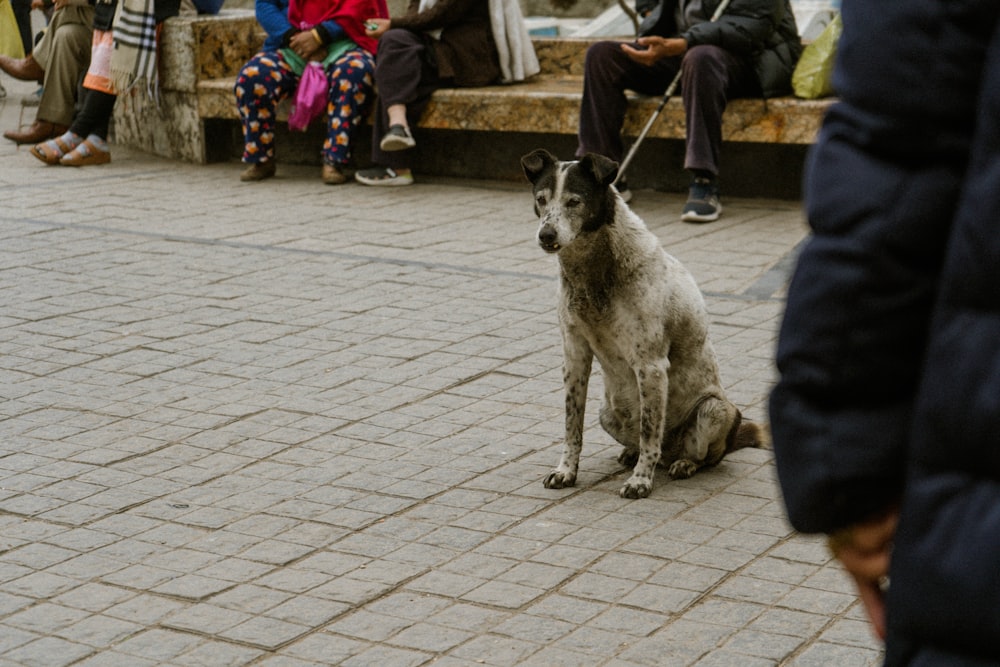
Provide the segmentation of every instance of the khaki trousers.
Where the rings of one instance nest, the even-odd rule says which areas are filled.
[[[45,71],[43,89],[36,119],[66,126],[70,125],[73,119],[79,84],[89,65],[90,60],[94,9],[92,5],[69,5],[55,12],[42,38],[34,48],[33,57]]]

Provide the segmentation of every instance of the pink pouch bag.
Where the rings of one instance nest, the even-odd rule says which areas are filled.
[[[322,62],[316,61],[311,61],[306,64],[300,80],[292,106],[288,121],[289,129],[296,131],[305,131],[312,120],[319,116],[325,109],[329,93],[327,77]]]

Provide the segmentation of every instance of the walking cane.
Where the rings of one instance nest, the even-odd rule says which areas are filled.
[[[639,146],[646,136],[676,90],[681,78],[681,70],[680,68],[666,90],[663,97],[654,113],[649,119],[630,148],[625,158],[620,164],[617,177],[614,182],[615,186],[622,179]],[[722,0],[711,17],[710,22],[717,21],[729,4],[730,0]]]

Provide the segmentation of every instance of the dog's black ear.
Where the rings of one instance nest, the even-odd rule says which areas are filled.
[[[557,162],[557,158],[544,149],[537,149],[532,152],[522,157],[521,162],[522,168],[529,182],[534,184],[547,169]]]
[[[595,153],[587,153],[580,161],[581,168],[589,172],[593,175],[597,182],[604,186],[611,185],[614,181],[618,174],[619,164],[611,159]]]

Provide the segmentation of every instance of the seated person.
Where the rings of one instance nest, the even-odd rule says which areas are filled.
[[[268,35],[262,50],[243,66],[237,79],[235,93],[244,135],[243,161],[249,165],[241,174],[242,181],[260,181],[274,176],[276,171],[274,136],[277,103],[297,92],[308,61],[322,62],[328,88],[325,109],[326,138],[322,147],[322,181],[331,186],[345,182],[344,168],[349,159],[352,133],[363,119],[374,92],[372,74],[374,70],[377,40],[365,33],[364,19],[374,16],[388,16],[384,0],[256,0],[256,17]]]
[[[407,185],[413,182],[407,150],[417,145],[409,128],[418,122],[435,90],[446,87],[473,87],[520,80],[539,72],[538,63],[516,0],[411,0],[406,15],[400,18],[372,20],[369,35],[379,38],[379,56],[375,74],[379,102],[373,130],[372,158],[377,166],[356,172],[355,180],[367,185],[384,186]],[[506,57],[502,62],[494,35],[503,35]],[[493,20],[503,20],[503,25],[493,25]]]
[[[721,213],[718,182],[722,134],[722,116],[728,100],[739,97],[774,97],[791,93],[791,77],[803,48],[789,0],[732,0],[717,21],[709,21],[719,2],[715,0],[662,0],[658,6],[651,0],[640,11],[653,9],[645,16],[637,43],[599,42],[589,47],[586,58],[583,98],[581,104],[577,155],[594,152],[620,162],[624,156],[621,132],[626,109],[626,88],[647,95],[663,95],[677,72],[681,71],[680,88],[686,116],[686,148],[684,166],[693,175],[688,198],[680,219],[690,222],[716,221]],[[621,193],[628,201],[630,194],[623,181],[619,181]]]
[[[132,0],[123,0],[121,12],[116,13],[119,0],[97,0],[93,22],[92,59],[83,82],[84,92],[80,111],[67,131],[59,136],[31,147],[31,154],[46,164],[72,166],[91,166],[111,162],[110,149],[107,142],[110,121],[118,94],[135,89],[153,91],[157,84],[157,37],[162,21],[179,14],[182,8],[190,10],[190,0],[154,0],[151,14],[147,13],[145,3]],[[200,13],[218,13],[224,0],[194,0],[193,7]],[[123,19],[126,24],[143,26],[143,30],[119,30],[118,25]]]
[[[34,123],[29,128],[4,131],[4,137],[20,144],[32,144],[61,135],[65,132],[72,121],[77,101],[79,83],[90,62],[94,14],[94,5],[86,0],[57,0],[50,23],[31,54],[22,59],[14,59],[0,55],[0,69],[17,79],[44,83]]]

